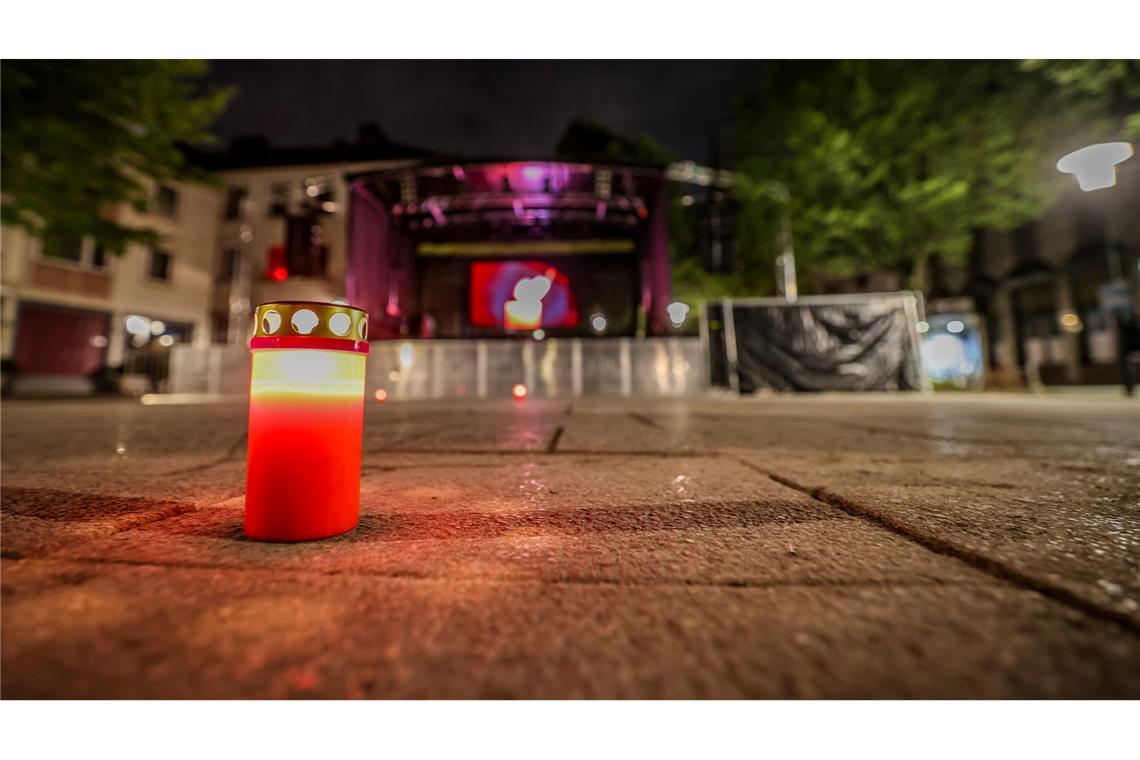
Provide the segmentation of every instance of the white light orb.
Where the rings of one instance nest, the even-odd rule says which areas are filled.
[[[1061,172],[1076,175],[1081,190],[1089,191],[1111,187],[1116,184],[1116,173],[1115,166],[1132,156],[1133,150],[1131,144],[1124,142],[1094,144],[1069,153],[1057,161],[1056,168]]]
[[[352,319],[347,313],[339,312],[332,315],[329,320],[329,328],[336,336],[346,336],[352,327]]]
[[[689,306],[682,302],[676,301],[666,306],[666,311],[669,318],[674,327],[680,327],[684,322],[690,310]]]
[[[137,336],[141,336],[150,334],[150,320],[138,315],[129,315],[125,320],[125,326],[127,331],[131,334]]]
[[[309,335],[319,322],[317,315],[311,309],[301,309],[293,313],[291,321],[292,326],[297,333],[304,335]]]
[[[274,334],[280,327],[282,323],[282,318],[279,312],[275,310],[267,310],[262,316],[262,328],[265,333],[270,334]]]
[[[946,325],[946,330],[953,334],[958,334],[964,331],[965,327],[964,323],[960,320],[951,320]]]
[[[607,327],[607,320],[604,315],[598,313],[591,316],[591,326],[594,331],[598,333],[601,333],[605,331]]]

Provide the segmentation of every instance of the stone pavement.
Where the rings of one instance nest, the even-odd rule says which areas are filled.
[[[662,401],[593,400],[369,405],[366,422],[361,523],[355,533],[322,542],[290,545],[256,544],[241,536],[245,409],[234,405],[145,406],[127,401],[4,402],[2,413],[2,583],[0,693],[4,698],[455,697],[479,698],[868,697],[1140,697],[1140,403],[1114,397],[996,395],[812,396]]]

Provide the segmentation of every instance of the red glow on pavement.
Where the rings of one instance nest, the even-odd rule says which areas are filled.
[[[383,402],[387,399],[388,395],[385,389],[381,388],[376,390],[374,394],[374,397],[377,402]]]
[[[525,385],[521,384],[516,384],[512,387],[511,394],[517,400],[522,400],[526,398],[528,391]]]

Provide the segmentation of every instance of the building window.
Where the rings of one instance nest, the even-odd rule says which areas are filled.
[[[290,184],[287,182],[275,182],[270,185],[268,213],[272,217],[282,217],[287,216],[290,197]]]
[[[216,283],[229,283],[234,279],[240,257],[240,249],[233,247],[229,247],[223,249],[219,258],[218,268],[216,274]]]
[[[229,316],[226,311],[216,310],[211,312],[211,323],[212,343],[217,344],[226,344],[228,340]]]
[[[148,276],[154,280],[164,282],[170,282],[172,271],[172,258],[169,252],[156,249],[151,249],[148,270]]]
[[[315,216],[289,217],[287,224],[287,240],[284,253],[288,275],[306,277],[325,277],[328,258],[328,247],[324,241],[322,227]]]
[[[159,215],[169,218],[173,218],[177,216],[179,201],[179,195],[176,189],[168,185],[160,185],[157,190],[156,199],[156,210]]]
[[[109,264],[106,249],[92,239],[65,234],[47,232],[42,239],[40,255],[44,258],[53,261],[99,270],[103,270]]]
[[[242,207],[247,196],[247,192],[246,188],[238,186],[232,186],[227,188],[225,201],[224,214],[225,220],[238,220],[242,218]]]

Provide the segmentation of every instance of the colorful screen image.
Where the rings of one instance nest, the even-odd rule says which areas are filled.
[[[568,278],[554,267],[543,261],[482,261],[471,264],[470,291],[470,322],[475,327],[500,327],[507,330],[524,331],[528,330],[577,327],[579,320],[577,303]]]

